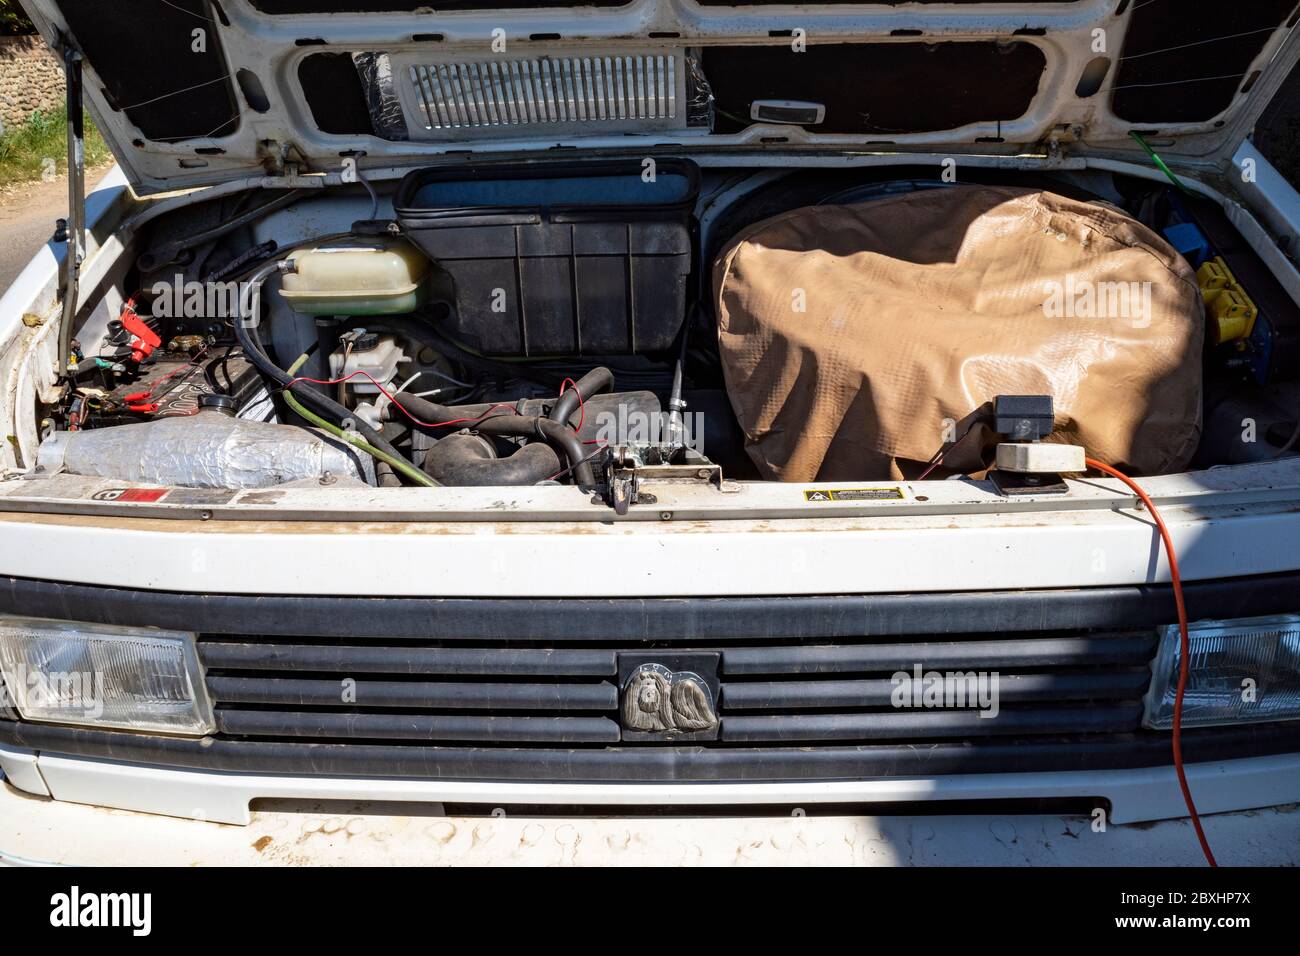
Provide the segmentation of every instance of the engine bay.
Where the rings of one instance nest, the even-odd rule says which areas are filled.
[[[1003,441],[1083,442],[1078,436],[1119,430],[1116,458],[1139,473],[1159,473],[1141,450],[1174,433],[1186,448],[1168,472],[1296,454],[1300,309],[1213,202],[1158,182],[1096,171],[1049,175],[987,170],[951,183],[923,168],[761,171],[698,168],[685,159],[420,168],[401,180],[324,190],[248,191],[191,206],[155,220],[132,253],[132,265],[72,334],[61,398],[43,407],[36,475],[72,474],[172,487],[217,488],[573,485],[623,512],[637,502],[640,475],[794,481],[986,477]],[[1156,337],[1138,320],[1121,332],[1079,324],[1076,272],[1113,286],[1101,247],[1128,229],[1114,255],[1140,248],[1168,263],[1148,284],[1178,336]],[[1016,236],[993,224],[1015,197],[1053,200],[1049,218]],[[979,273],[961,310],[971,345],[935,332],[949,295]],[[1048,337],[990,340],[1012,299]],[[1039,238],[1051,248],[1077,239],[1079,259],[1020,274]],[[789,437],[824,436],[826,456],[791,471]],[[947,389],[919,384],[926,366],[955,368]],[[765,417],[751,414],[758,387],[787,403]],[[980,217],[943,219],[949,197],[980,206]],[[967,259],[989,229],[1004,232],[990,259]],[[751,251],[743,277],[722,267],[746,241]],[[899,210],[936,207],[929,224],[906,226]],[[1032,438],[1005,431],[1045,414],[1048,426]],[[1093,369],[1091,404],[1073,374],[1083,365]],[[1054,282],[1070,300],[1058,316],[1047,309]],[[774,321],[783,323],[780,350],[758,333]],[[798,222],[794,237],[773,238],[772,222]],[[1246,419],[1256,423],[1258,439],[1241,437]],[[871,239],[852,233],[868,215]],[[1010,407],[1035,409],[1005,424]]]

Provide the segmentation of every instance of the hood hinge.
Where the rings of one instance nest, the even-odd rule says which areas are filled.
[[[292,143],[281,143],[276,140],[263,140],[258,143],[257,151],[262,166],[268,176],[280,176],[295,177],[306,171],[308,164],[300,149]]]
[[[1036,145],[1043,155],[1048,167],[1062,165],[1067,161],[1072,147],[1083,139],[1085,128],[1081,123],[1056,124]]]

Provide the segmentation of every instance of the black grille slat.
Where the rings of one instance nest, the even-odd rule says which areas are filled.
[[[889,679],[864,680],[772,681],[723,684],[722,689],[722,706],[728,710],[785,709],[803,709],[841,707],[888,707],[892,705],[896,685]],[[1133,699],[1143,694],[1150,680],[1150,673],[1144,669],[1109,673],[999,674],[998,679],[999,700],[1004,703],[1074,700]]]
[[[671,747],[673,739],[630,736],[621,727],[619,679],[647,662],[687,670],[696,662],[713,685],[719,728],[695,742],[706,750],[747,749],[775,745],[808,747],[897,742],[920,747],[995,739],[1044,739],[1065,734],[1105,737],[1137,732],[1157,639],[1156,631],[1057,631],[805,638],[758,635],[731,644],[684,636],[660,642],[556,638],[550,645],[529,646],[507,627],[499,640],[450,640],[435,632],[377,639],[201,635],[198,646],[221,737],[337,744],[463,747]],[[978,698],[926,706],[924,687],[936,673],[942,676],[944,693],[987,694],[996,673],[998,716],[980,717]],[[895,674],[916,675],[923,681],[908,707],[895,707]]]
[[[576,710],[611,710],[618,704],[615,685],[606,682],[578,684],[549,683],[408,682],[356,680],[345,685],[341,680],[285,679],[281,678],[208,676],[209,691],[216,702],[326,706],[391,707],[427,709]]]
[[[639,664],[696,658],[716,691],[723,738],[648,739],[621,732],[618,712],[446,711],[217,703],[214,733],[202,738],[0,719],[0,743],[37,752],[207,771],[394,779],[568,783],[846,781],[880,777],[1168,768],[1169,734],[1136,726],[1142,698],[1007,702],[996,721],[1020,720],[1020,734],[982,736],[959,723],[980,717],[932,710],[874,713],[862,706],[739,709],[725,701],[730,685],[885,680],[896,670],[997,671],[1000,675],[1093,677],[1148,667],[1159,629],[1177,620],[1169,584],[957,592],[650,598],[463,598],[224,594],[145,590],[0,576],[0,611],[22,616],[194,631],[206,677],[554,683],[611,683]],[[1295,613],[1300,571],[1184,582],[1188,615],[1194,621]],[[1296,752],[1300,725],[1281,723],[1191,729],[1183,734],[1184,760],[1199,763]],[[885,725],[860,723],[862,717],[940,719],[896,737]],[[803,728],[783,741],[742,740],[750,732]],[[996,642],[1009,657],[972,659],[989,642]],[[1050,732],[1048,720],[1074,723],[1066,732]],[[819,732],[865,736],[810,738]]]
[[[888,713],[779,716],[723,717],[720,737],[727,742],[783,742],[867,739],[878,740],[909,738],[921,740],[994,736],[1014,736],[1071,733],[1122,733],[1136,730],[1141,716],[1140,705],[1128,705],[1065,709],[1003,710],[995,717],[983,717],[975,710],[892,711]]]
[[[218,728],[222,734],[257,737],[307,737],[333,739],[385,740],[416,740],[432,742],[471,742],[569,744],[582,743],[617,743],[621,737],[618,723],[603,717],[543,717],[374,714],[370,713],[346,714],[222,709],[215,711]]]
[[[393,674],[448,675],[531,676],[537,675],[614,677],[617,673],[616,654],[613,650],[488,648],[426,648],[422,647],[299,645],[274,643],[239,643],[224,641],[205,641],[200,646],[205,665],[210,669],[269,671],[284,670],[323,672]]]
[[[881,643],[834,646],[781,646],[754,648],[728,648],[723,652],[722,672],[726,675],[796,674],[909,670],[918,664],[929,668],[1000,670],[1033,667],[1108,665],[1147,663],[1155,651],[1156,637],[1154,633],[1056,638],[1028,638],[1017,640],[911,643]]]

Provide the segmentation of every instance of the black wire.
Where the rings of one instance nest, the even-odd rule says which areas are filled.
[[[222,355],[211,360],[205,367],[204,375],[206,383],[216,392],[224,392],[229,395],[233,390],[233,383],[230,378],[227,362],[236,346],[233,344],[229,344]],[[225,372],[227,385],[223,387],[217,379],[216,372],[219,369]]]
[[[292,189],[253,210],[242,213],[214,227],[190,236],[163,245],[157,250],[148,250],[137,259],[137,267],[143,272],[153,272],[170,265],[177,261],[185,252],[191,252],[197,247],[221,238],[255,221],[304,198],[310,190]]]
[[[290,388],[296,398],[313,411],[341,425],[346,421],[351,421],[356,429],[370,444],[414,469],[420,470],[362,418],[314,389],[299,387],[305,383],[293,383],[292,377],[284,370],[275,365],[262,349],[255,333],[247,327],[243,321],[236,321],[233,327],[247,358],[266,377],[283,388]]]
[[[551,476],[546,480],[556,480],[570,473],[576,468],[583,464],[590,461],[598,455],[607,450],[606,446],[601,446],[591,453],[578,461],[571,464],[564,469]]]

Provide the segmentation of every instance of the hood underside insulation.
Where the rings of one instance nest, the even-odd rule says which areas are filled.
[[[59,6],[80,48],[99,76],[111,108],[124,112],[147,140],[170,142],[199,138],[217,138],[235,133],[239,125],[239,109],[221,45],[219,29],[204,28],[205,21],[215,27],[219,22],[207,0],[170,0],[166,5],[153,0],[59,0]],[[195,29],[203,31],[201,38],[195,36]]]
[[[1233,4],[1215,0],[1160,0],[1139,4],[1133,9],[1116,77],[1110,87],[1115,115],[1133,122],[1167,123],[1208,121],[1223,111],[1254,82],[1246,73],[1277,27],[1293,23],[1298,15],[1296,0],[1262,0]]]

